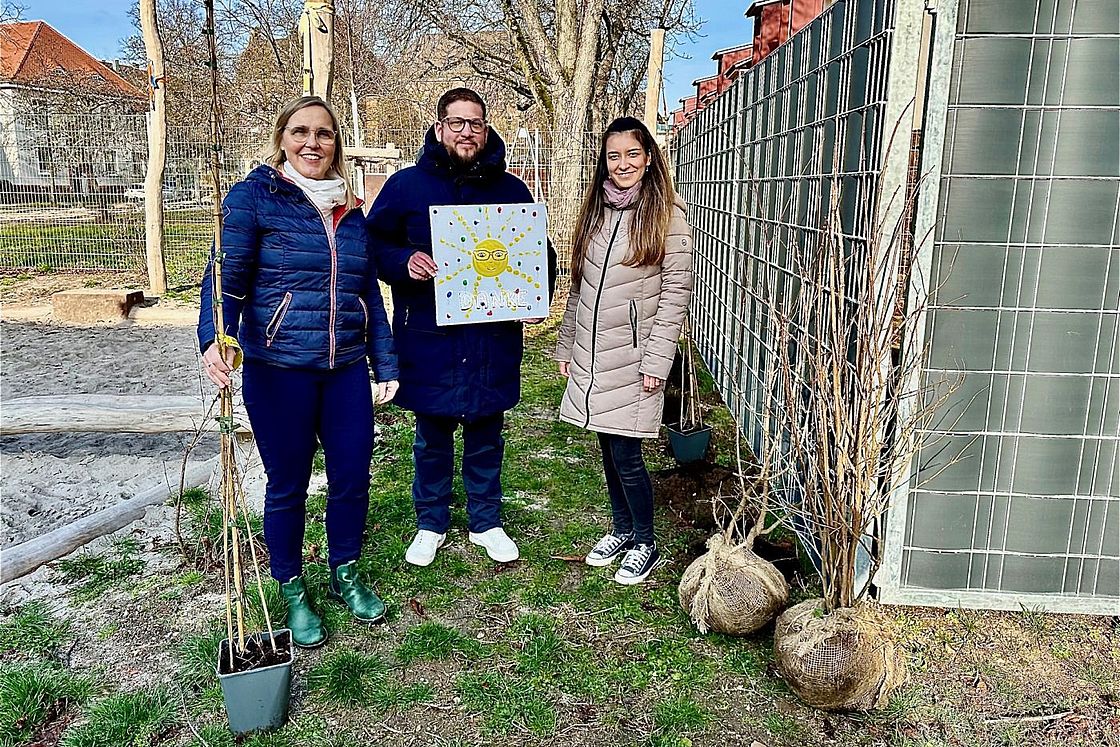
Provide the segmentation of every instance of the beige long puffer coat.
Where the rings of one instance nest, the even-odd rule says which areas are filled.
[[[630,227],[633,211],[607,209],[601,230],[590,240],[580,286],[571,290],[560,328],[555,360],[569,363],[569,378],[560,409],[560,419],[597,432],[647,438],[658,436],[662,414],[664,386],[653,392],[643,391],[643,374],[664,380],[668,377],[693,289],[693,241],[682,201],[677,200],[667,234],[665,257],[661,266],[630,267],[623,264],[630,252]]]

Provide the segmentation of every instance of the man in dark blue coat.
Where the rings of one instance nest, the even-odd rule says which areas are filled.
[[[511,562],[520,555],[517,546],[502,528],[501,513],[504,412],[519,402],[523,334],[520,320],[436,327],[434,279],[438,271],[432,255],[429,207],[444,205],[531,203],[532,195],[521,180],[506,171],[504,141],[487,125],[485,102],[471,89],[457,88],[444,93],[437,104],[437,120],[427,134],[418,163],[389,177],[368,215],[367,224],[379,276],[391,286],[394,306],[393,328],[400,364],[400,388],[395,402],[416,413],[413,496],[419,529],[406,554],[407,562],[427,567],[444,541],[450,525],[455,431],[463,426],[462,476],[467,497],[470,541],[483,547],[496,562]],[[555,275],[555,254],[549,245],[550,286]]]

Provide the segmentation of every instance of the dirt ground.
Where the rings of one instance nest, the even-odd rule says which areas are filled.
[[[716,465],[680,469],[659,456],[653,465],[660,526],[675,556],[654,583],[636,591],[604,587],[591,569],[562,559],[593,538],[604,513],[594,458],[574,431],[554,424],[555,386],[546,333],[527,346],[526,401],[510,418],[510,480],[520,481],[511,521],[527,557],[508,568],[481,561],[477,550],[459,534],[427,575],[404,565],[399,557],[413,527],[407,495],[409,436],[406,417],[389,418],[371,510],[371,568],[379,568],[379,589],[392,605],[387,626],[359,627],[331,611],[332,643],[296,658],[291,725],[273,737],[251,740],[252,747],[338,744],[578,746],[767,747],[1120,747],[1120,636],[1116,618],[887,607],[907,654],[911,678],[884,712],[864,715],[823,714],[803,706],[785,687],[773,668],[769,628],[743,640],[699,635],[684,619],[675,598],[679,575],[717,525],[710,503],[731,481],[726,424],[717,421]],[[173,687],[183,666],[180,647],[222,608],[218,573],[193,570],[176,551],[172,506],[155,506],[142,520],[91,544],[82,554],[114,553],[121,540],[134,541],[144,572],[83,601],[54,564],[0,589],[0,625],[31,601],[47,601],[55,615],[75,624],[61,657],[68,671],[97,673],[106,692]],[[74,435],[0,437],[2,549],[150,485],[164,483],[182,455],[183,437]],[[78,327],[3,321],[0,325],[0,392],[3,398],[66,392],[199,394],[194,335],[190,327]],[[434,620],[493,652],[480,659],[456,657],[392,666],[391,676],[402,684],[432,687],[427,702],[381,710],[346,707],[325,699],[310,677],[342,652],[393,658],[418,624]],[[184,698],[180,725],[150,744],[204,745],[224,727],[211,689]],[[462,681],[506,675],[524,689],[482,711],[466,705]],[[761,550],[789,577],[798,598],[816,592],[792,543],[779,537]],[[541,615],[556,623],[556,661],[543,654],[527,669],[533,643],[516,639],[519,624]],[[38,736],[52,746],[69,726],[89,716],[72,708],[53,715]],[[518,719],[530,702],[553,710],[557,723],[547,734]],[[607,695],[572,694],[568,676],[610,679]],[[30,302],[47,291],[2,289]],[[355,742],[326,738],[346,734],[362,736]],[[14,656],[0,650],[0,668]],[[321,736],[305,737],[313,723]]]
[[[137,271],[91,272],[87,273],[55,272],[39,272],[35,271],[17,272],[6,271],[0,274],[0,304],[6,306],[29,307],[50,306],[51,295],[58,292],[82,288],[144,288],[146,284],[144,273]]]
[[[192,434],[62,433],[0,437],[0,469],[4,474],[3,502],[0,511],[0,544],[7,546],[29,539],[113,502],[155,486],[177,484],[183,454]],[[182,327],[84,327],[0,321],[0,390],[4,400],[37,395],[90,394],[165,394],[202,396],[193,329]],[[190,462],[200,462],[216,455],[216,447],[209,440],[192,451]]]

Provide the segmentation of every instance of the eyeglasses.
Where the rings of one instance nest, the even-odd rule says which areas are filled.
[[[302,142],[306,142],[310,137],[314,137],[316,141],[324,143],[332,143],[335,141],[337,134],[334,130],[323,128],[313,130],[306,126],[299,125],[299,126],[286,127],[282,128],[287,131],[295,140]]]
[[[487,123],[484,119],[467,119],[456,117],[449,117],[441,120],[452,132],[462,132],[468,123],[472,132],[477,134],[481,133],[486,129]]]

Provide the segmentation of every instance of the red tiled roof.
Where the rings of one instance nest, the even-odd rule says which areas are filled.
[[[721,49],[714,52],[711,58],[713,60],[717,60],[721,57],[737,52],[748,51],[752,49],[752,42],[748,42],[741,45]]]
[[[0,24],[0,81],[5,81],[91,92],[133,98],[145,98],[145,94],[42,20],[4,24]]]

